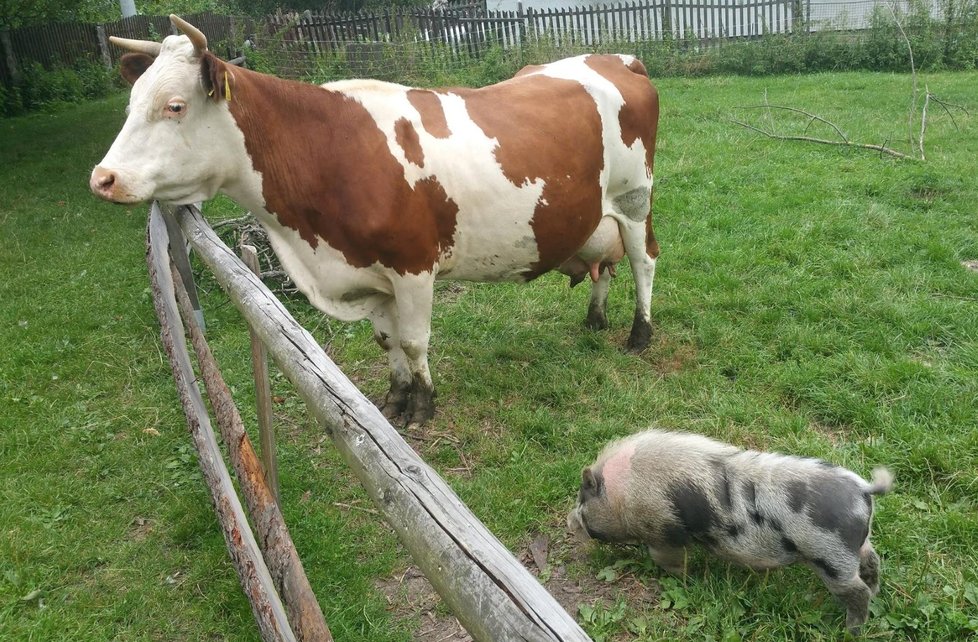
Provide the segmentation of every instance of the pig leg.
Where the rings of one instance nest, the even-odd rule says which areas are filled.
[[[859,572],[860,577],[870,590],[872,595],[876,595],[879,591],[879,581],[880,561],[879,557],[868,540],[867,540],[861,548],[859,552],[860,557]]]
[[[662,545],[656,546],[648,545],[648,550],[653,560],[668,573],[681,576],[685,574],[686,570],[686,550],[682,547],[670,547],[666,545]]]
[[[824,560],[818,559],[814,563],[817,572],[833,595],[840,600],[847,610],[846,626],[853,635],[858,635],[861,627],[868,619],[869,611],[869,604],[872,594],[870,589],[860,576],[857,568],[847,569],[844,573],[825,564]]]

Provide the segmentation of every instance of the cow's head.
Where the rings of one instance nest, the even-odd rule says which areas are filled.
[[[130,50],[121,60],[121,74],[132,86],[126,122],[107,154],[91,173],[90,186],[95,195],[113,202],[128,203],[157,199],[178,204],[185,204],[208,199],[228,180],[235,158],[230,148],[236,148],[241,136],[235,129],[227,105],[233,86],[233,68],[209,52],[205,35],[178,17],[171,14],[171,22],[186,35],[166,37],[162,43],[112,38],[114,44]]]

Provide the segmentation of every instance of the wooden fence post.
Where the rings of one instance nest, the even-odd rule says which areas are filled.
[[[662,7],[662,24],[663,40],[673,40],[673,27],[671,3],[671,0],[664,0]]]
[[[252,360],[262,460],[266,480],[276,502],[280,502],[274,427],[272,421],[272,405],[266,349],[253,329],[249,328],[251,340]],[[261,271],[255,246],[242,244],[241,251],[243,261],[260,279]]]
[[[4,29],[0,31],[0,43],[4,51],[4,60],[11,78],[15,83],[19,78],[19,71],[13,47],[10,38],[9,30]]]
[[[109,44],[106,33],[105,28],[103,24],[96,25],[96,30],[102,61],[106,68],[111,69],[112,67],[112,58],[109,48]]]
[[[164,220],[171,243],[171,256],[177,268],[186,289],[195,312],[195,317],[202,331],[206,331],[202,309],[198,297],[194,280],[187,246],[183,239],[181,231],[174,218],[172,211],[160,209],[158,203],[154,201],[151,210],[151,215],[153,210],[160,211]]]

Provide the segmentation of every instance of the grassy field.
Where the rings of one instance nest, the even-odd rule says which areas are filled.
[[[551,274],[530,285],[439,284],[430,360],[439,394],[437,417],[415,444],[494,533],[519,554],[540,534],[549,536],[551,573],[582,586],[575,615],[597,640],[829,640],[842,638],[843,612],[812,573],[801,566],[759,575],[697,554],[687,580],[664,577],[637,548],[574,548],[562,531],[576,493],[580,472],[607,440],[652,425],[698,432],[747,446],[822,457],[867,475],[878,464],[892,467],[898,488],[879,500],[874,539],[883,560],[883,586],[864,634],[873,639],[945,641],[974,638],[978,629],[978,419],[978,275],[961,264],[978,258],[976,73],[927,75],[930,91],[971,110],[951,118],[932,105],[927,131],[927,163],[907,162],[860,151],[762,139],[729,120],[765,117],[739,108],[764,101],[808,109],[837,122],[853,140],[900,146],[907,133],[908,76],[855,73],[799,77],[670,79],[659,82],[662,104],[655,215],[662,252],[653,296],[654,345],[639,357],[622,352],[632,314],[631,278],[623,268],[611,291],[608,333],[584,330],[587,286],[569,290],[565,278]],[[6,640],[141,640],[258,639],[251,615],[226,556],[159,344],[144,261],[145,207],[111,206],[89,196],[86,179],[122,124],[125,98],[118,96],[61,112],[0,121],[0,638]],[[365,496],[282,376],[275,377],[284,512],[336,639],[378,642],[419,639],[428,622],[408,607],[391,612],[379,585],[402,577],[410,562]],[[367,324],[326,321],[297,298],[288,305],[369,396],[385,390],[386,366]],[[211,278],[201,275],[209,338],[248,420],[253,417],[246,328]],[[800,134],[805,123],[774,113],[779,129]],[[216,219],[236,212],[220,199],[204,210]]]

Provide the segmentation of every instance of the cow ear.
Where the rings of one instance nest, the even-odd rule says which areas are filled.
[[[150,55],[143,53],[128,53],[123,55],[120,61],[120,71],[123,78],[131,85],[152,65],[155,59]]]
[[[234,76],[227,63],[208,51],[204,51],[201,57],[201,81],[207,95],[216,101],[222,98],[230,102],[234,81]]]

